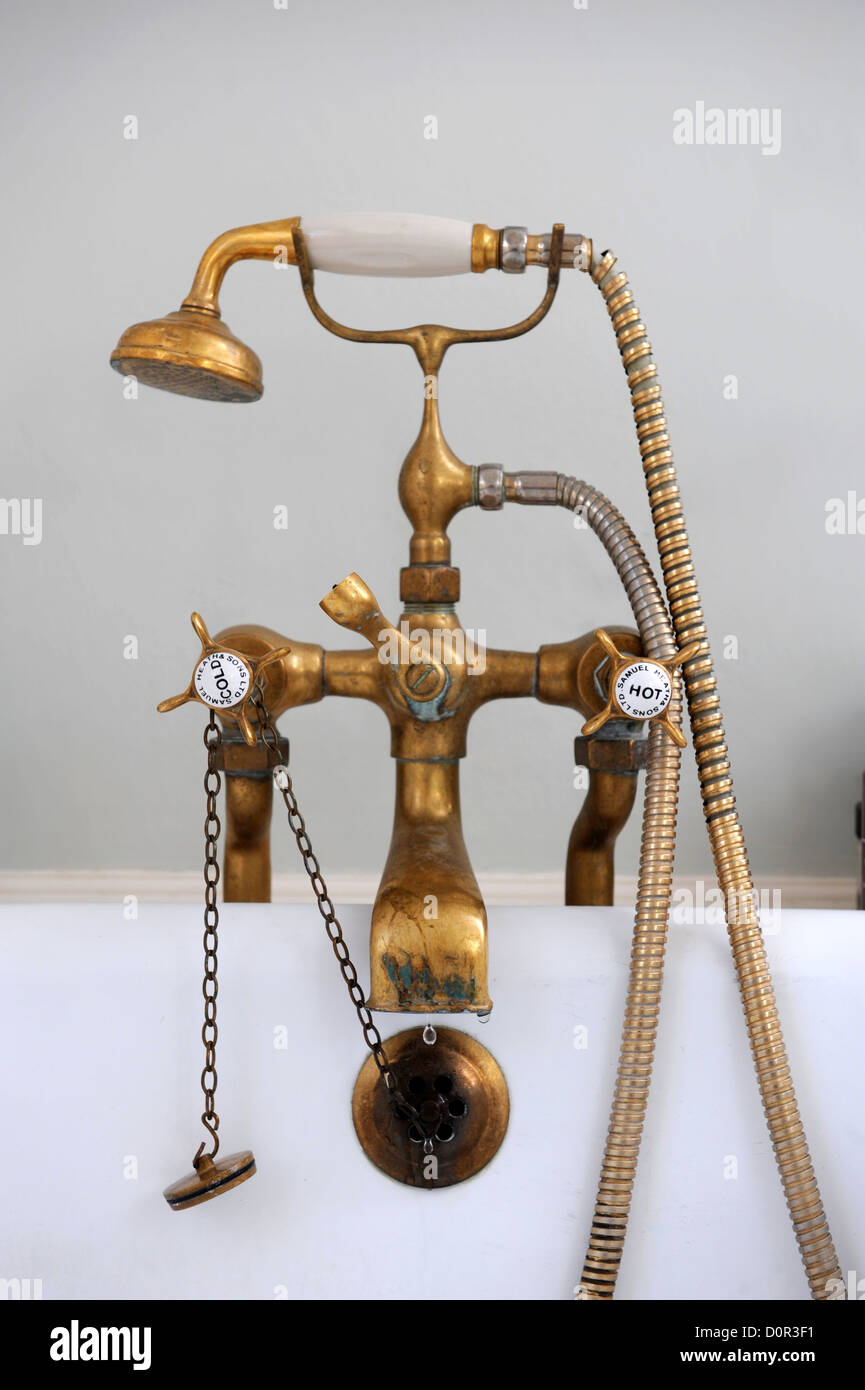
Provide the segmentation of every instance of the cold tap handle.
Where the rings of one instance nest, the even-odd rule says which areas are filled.
[[[201,644],[201,651],[186,690],[161,702],[157,707],[158,712],[169,712],[189,702],[198,702],[213,710],[229,715],[236,720],[246,743],[250,746],[256,745],[257,736],[250,719],[250,711],[259,678],[266,668],[291,654],[291,648],[287,646],[274,649],[259,657],[254,657],[214,641],[200,615],[195,611],[191,616],[192,626]]]

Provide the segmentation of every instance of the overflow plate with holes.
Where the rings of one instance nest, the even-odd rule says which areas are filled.
[[[418,1114],[420,1125],[392,1106],[388,1092],[381,1083],[374,1058],[370,1056],[360,1069],[353,1093],[353,1119],[359,1142],[373,1163],[392,1178],[416,1187],[435,1189],[458,1183],[480,1171],[495,1156],[508,1126],[509,1098],[506,1080],[496,1060],[484,1046],[466,1032],[436,1025],[436,1041],[428,1046],[419,1027],[404,1031],[386,1040],[387,1055]],[[424,1141],[433,1141],[433,1153],[427,1152]]]

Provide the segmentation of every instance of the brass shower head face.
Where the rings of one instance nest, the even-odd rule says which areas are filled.
[[[134,324],[123,333],[110,359],[112,368],[124,375],[133,376],[142,383],[178,394],[206,400],[243,403],[258,400],[263,391],[261,362],[257,355],[233,334],[214,311],[185,307],[158,320]]]

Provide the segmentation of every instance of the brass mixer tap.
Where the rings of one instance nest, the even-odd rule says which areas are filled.
[[[226,232],[207,248],[181,310],[126,330],[111,357],[115,370],[169,391],[220,401],[250,402],[263,394],[261,362],[221,321],[218,297],[225,271],[240,258],[272,259],[297,266],[306,303],[323,328],[348,341],[409,346],[424,374],[420,430],[401,467],[398,495],[411,528],[408,562],[399,575],[402,614],[389,623],[369,587],[353,572],[320,601],[333,621],[365,639],[366,647],[327,651],[251,623],[224,629],[214,638],[194,619],[203,649],[188,689],[159,708],[201,699],[223,720],[224,737],[210,715],[209,777],[221,756],[227,784],[226,899],[266,900],[270,894],[268,836],[272,788],[255,736],[264,732],[276,757],[275,718],[330,695],[369,700],[388,718],[397,776],[392,840],[370,920],[370,995],[356,997],[338,922],[317,868],[307,870],[372,1054],[355,1090],[355,1123],[364,1148],[386,1172],[423,1186],[409,1149],[454,1140],[439,1124],[453,1078],[433,1075],[431,1097],[417,1057],[425,1043],[405,1033],[393,1041],[396,1055],[409,1057],[425,1102],[391,1104],[394,1082],[369,1011],[488,1014],[487,913],[462,836],[458,770],[473,713],[495,699],[527,697],[574,710],[585,722],[575,748],[590,771],[589,791],[568,845],[567,902],[612,902],[613,846],[634,801],[637,770],[647,766],[643,840],[627,1004],[613,1104],[580,1297],[611,1299],[622,1253],[651,1074],[669,913],[678,795],[682,697],[687,698],[704,813],[720,885],[734,906],[726,916],[763,1106],[813,1298],[827,1298],[840,1273],[796,1103],[753,896],[753,886],[735,800],[720,707],[652,348],[628,283],[611,252],[596,253],[591,240],[557,224],[547,233],[386,213],[260,223]],[[666,593],[622,515],[591,485],[559,473],[507,473],[497,463],[470,467],[449,448],[440,422],[438,379],[444,356],[454,344],[504,342],[534,329],[548,313],[564,268],[586,272],[605,300],[627,379]],[[508,502],[583,509],[621,577],[637,627],[597,627],[580,637],[525,652],[480,648],[458,621],[459,571],[452,563],[449,523],[465,507],[495,512]],[[400,276],[522,271],[546,268],[546,291],[532,314],[504,328],[468,331],[430,323],[376,333],[334,321],[317,300],[313,271]],[[508,1107],[506,1084],[493,1059],[452,1029],[444,1046],[471,1101],[464,1139],[441,1183],[460,1181],[488,1161],[504,1137]],[[285,766],[275,768],[302,853],[315,866]],[[183,1201],[203,1195],[194,1181],[183,1186]],[[214,901],[216,878],[205,879]]]
[[[547,266],[547,286],[539,306],[523,320],[500,330],[465,330],[429,323],[402,330],[368,333],[338,324],[316,299],[310,244],[321,262],[338,253],[326,224],[307,241],[300,218],[227,232],[208,248],[180,314],[126,331],[112,357],[114,368],[169,390],[231,400],[252,400],[261,390],[260,362],[219,323],[218,294],[225,272],[237,259],[280,255],[298,266],[305,298],[316,319],[335,335],[355,341],[410,345],[422,370],[423,402],[419,432],[399,472],[399,498],[410,524],[409,561],[399,577],[404,610],[396,627],[385,621],[372,594],[355,574],[336,587],[320,604],[337,623],[366,637],[372,650],[325,651],[253,625],[233,626],[217,634],[215,644],[268,663],[268,706],[272,718],[327,695],[367,699],[378,705],[389,719],[396,780],[394,823],[390,849],[371,916],[371,1008],[404,1012],[489,1012],[486,911],[462,836],[458,761],[465,756],[468,723],[476,710],[494,699],[526,697],[573,708],[585,718],[597,712],[604,700],[594,678],[607,656],[593,634],[531,652],[475,651],[456,614],[460,573],[451,563],[450,521],[463,508],[489,506],[488,469],[469,466],[455,455],[443,433],[439,410],[438,375],[446,352],[455,344],[501,341],[526,333],[543,320],[554,300],[562,267],[588,266],[588,242],[557,227],[547,237],[531,237],[521,228],[472,227],[465,267],[479,273],[495,265],[512,272],[533,264]],[[269,898],[269,855],[266,826],[271,804],[270,787],[260,785],[257,751],[234,749],[227,784],[226,897]],[[381,658],[383,647],[404,641],[405,629],[446,658],[393,664]],[[611,800],[630,810],[634,777],[599,771]],[[590,886],[604,884],[598,902],[611,901],[613,836],[601,851],[607,873],[588,877]],[[615,639],[625,650],[640,654],[639,637],[629,627],[612,627]],[[249,716],[244,707],[222,716],[249,740]],[[586,857],[597,859],[597,846],[586,846]],[[584,850],[576,845],[571,856],[577,862]]]

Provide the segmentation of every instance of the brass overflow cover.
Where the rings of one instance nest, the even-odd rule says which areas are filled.
[[[431,1190],[456,1184],[477,1174],[496,1154],[506,1133],[509,1116],[509,1095],[504,1075],[492,1054],[469,1033],[435,1024],[436,1042],[430,1046],[424,1040],[422,1027],[408,1029],[385,1041],[385,1051],[403,1092],[418,1114],[418,1122],[394,1105],[372,1056],[360,1068],[354,1090],[352,1107],[355,1130],[364,1152],[377,1167],[399,1182]]]

